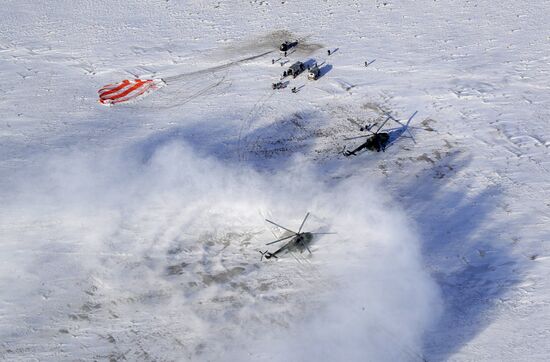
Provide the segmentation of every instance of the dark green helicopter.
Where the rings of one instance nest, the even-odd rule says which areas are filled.
[[[295,47],[298,45],[298,40],[294,40],[296,41],[286,41],[281,44],[279,48],[280,51],[282,52],[286,52]]]
[[[261,255],[261,261],[264,257],[267,259],[274,258],[278,258],[278,255],[286,251],[290,252],[294,251],[298,251],[302,254],[305,249],[311,254],[311,250],[309,248],[309,244],[313,241],[314,235],[329,234],[335,234],[331,232],[315,232],[317,233],[309,232],[302,232],[302,229],[310,213],[308,212],[302,222],[297,232],[282,226],[272,221],[265,219],[268,222],[286,231],[282,236],[284,237],[268,243],[266,245],[274,244],[282,241],[289,240],[288,242],[274,252],[264,251],[266,252],[259,251]]]
[[[364,149],[377,152],[384,151],[388,146],[394,142],[407,131],[410,135],[408,128],[411,121],[418,112],[416,111],[408,120],[405,125],[388,114],[386,119],[382,123],[373,133],[372,129],[377,123],[364,126],[360,126],[360,131],[366,131],[371,134],[358,136],[356,137],[346,138],[346,140],[350,140],[367,137],[366,141],[351,151],[344,149],[343,154],[347,157],[353,155],[357,155],[358,152]],[[400,124],[401,127],[383,132],[379,132],[390,119]]]

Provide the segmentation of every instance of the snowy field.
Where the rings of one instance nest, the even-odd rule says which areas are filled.
[[[0,285],[0,360],[26,361],[547,361],[550,357],[550,64],[550,2],[484,1],[291,1],[59,0],[53,1],[3,0],[0,12]],[[385,111],[404,121],[417,110],[411,129],[415,141],[402,136],[384,152],[367,152],[346,159],[341,151],[358,146],[362,140],[345,140],[361,134],[356,125],[383,119]],[[337,233],[314,238],[311,253],[296,253],[261,262],[259,252],[284,231],[264,221],[265,217],[296,229],[308,210],[307,231]],[[167,85],[135,102],[106,107],[97,103],[97,92],[103,85],[137,77],[166,79]],[[323,65],[322,78],[311,82],[303,73],[279,91],[270,86],[296,60]],[[299,46],[285,58],[277,50],[282,41],[299,39]]]

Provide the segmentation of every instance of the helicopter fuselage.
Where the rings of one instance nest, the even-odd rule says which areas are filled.
[[[298,41],[290,42],[291,41],[286,41],[280,45],[279,50],[283,52],[289,51],[292,48],[298,45]]]
[[[289,246],[289,250],[297,250],[301,252],[305,251],[306,250],[306,246],[310,244],[313,238],[313,235],[309,232],[305,232],[300,234],[294,238],[292,240],[289,244],[292,244]]]
[[[285,251],[299,251],[301,254],[311,242],[313,238],[313,234],[309,232],[305,232],[298,235],[293,238],[287,243],[272,253],[266,253],[264,258],[268,259],[272,257],[277,257],[277,255]]]
[[[365,147],[366,148],[372,151],[378,151],[378,152],[385,148],[386,144],[389,140],[389,134],[384,132],[382,133],[378,133],[371,136],[371,137],[366,140],[365,145],[364,143]]]
[[[390,138],[389,133],[383,132],[374,134],[367,138],[367,139],[364,143],[360,145],[355,149],[351,151],[345,151],[344,155],[348,156],[352,155],[356,155],[356,153],[364,149],[367,149],[371,151],[375,151],[379,152],[384,150]]]

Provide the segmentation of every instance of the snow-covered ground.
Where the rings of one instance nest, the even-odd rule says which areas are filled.
[[[365,361],[426,360],[541,361],[549,359],[550,319],[550,227],[550,32],[547,19],[550,3],[447,1],[209,1],[183,2],[169,0],[53,1],[9,0],[2,3],[0,33],[0,357],[9,360],[136,360]],[[344,158],[341,151],[361,143],[344,139],[360,134],[354,122],[365,123],[381,118],[385,111],[405,120],[417,109],[412,131],[416,141],[403,137],[385,151]],[[304,252],[261,263],[259,252],[281,232],[263,220],[269,218],[291,228],[298,227],[307,210],[312,212],[305,229],[338,233],[314,239],[311,256]],[[102,85],[137,76],[167,79],[167,86],[136,102],[107,108],[97,103],[97,91]],[[279,91],[271,88],[286,67],[297,60],[322,63],[324,75],[314,82],[301,75]],[[281,67],[279,43],[298,38],[301,44]]]

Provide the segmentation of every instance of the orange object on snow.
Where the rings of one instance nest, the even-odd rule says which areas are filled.
[[[106,85],[98,91],[99,97],[99,101],[101,104],[108,105],[119,103],[131,100],[157,89],[166,84],[162,79],[155,79],[143,80],[139,79],[129,80],[126,79],[119,83]]]

